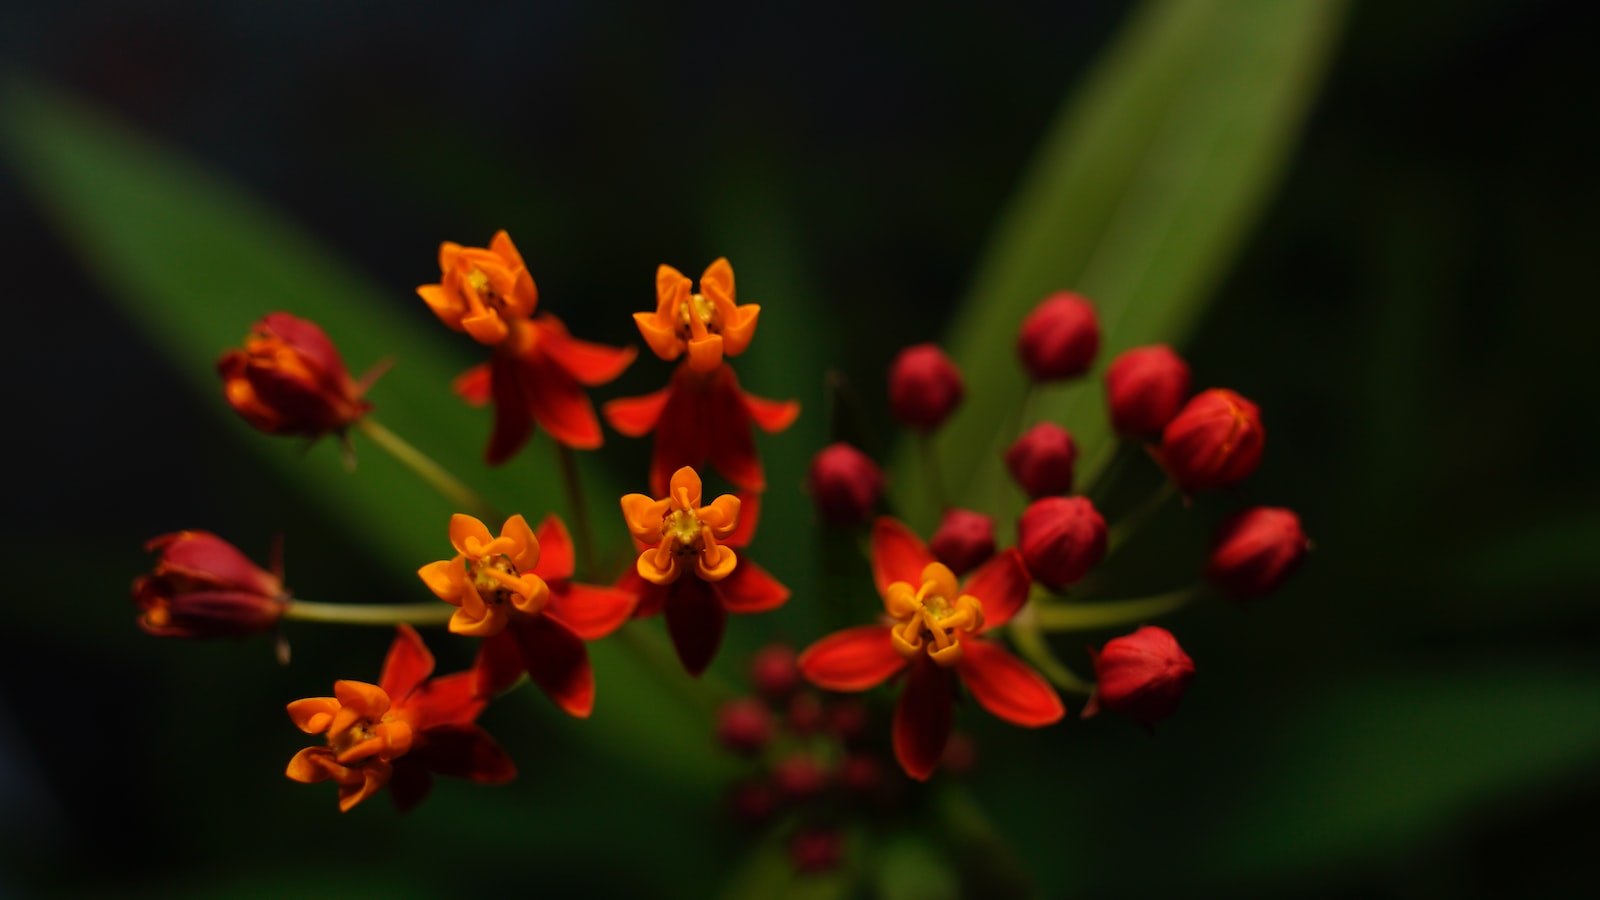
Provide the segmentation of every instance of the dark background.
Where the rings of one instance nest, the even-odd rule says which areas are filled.
[[[995,730],[995,763],[973,785],[1044,892],[1114,897],[1174,888],[1205,895],[1554,895],[1584,888],[1600,793],[1596,589],[1600,584],[1593,365],[1600,314],[1593,303],[1595,14],[1584,3],[1357,3],[1285,178],[1187,351],[1200,381],[1237,386],[1267,409],[1273,450],[1246,499],[1296,507],[1317,549],[1288,589],[1244,614],[1218,605],[1173,620],[1204,673],[1180,716],[1153,741],[1119,721],[1020,738]],[[262,196],[396,295],[396,315],[429,318],[410,288],[431,279],[438,240],[479,243],[506,226],[577,334],[635,343],[627,318],[658,261],[697,273],[728,228],[791,228],[813,284],[846,287],[817,298],[813,314],[837,325],[833,360],[878,412],[882,368],[901,345],[938,338],[993,223],[1060,102],[1126,17],[1120,3],[932,5],[914,15],[841,3],[756,11],[739,4],[493,4],[448,14],[413,3],[163,4],[97,2],[7,8],[0,47],[9,64],[65,87]],[[0,893],[480,892],[510,877],[524,889],[704,895],[746,845],[705,796],[657,789],[651,774],[600,770],[554,721],[505,703],[484,718],[525,771],[506,791],[445,790],[408,821],[381,808],[337,818],[329,791],[284,787],[276,771],[299,744],[275,709],[383,650],[383,634],[296,637],[297,666],[278,673],[265,644],[157,643],[134,629],[125,584],[148,564],[141,541],[177,527],[210,527],[264,559],[272,534],[288,530],[293,546],[339,548],[340,537],[260,472],[165,360],[139,341],[15,180],[0,181],[13,321],[3,377],[11,461],[3,560],[9,578],[0,659]],[[325,549],[295,578],[337,591],[401,591],[410,576]],[[716,222],[730,192],[758,182],[777,206],[772,221]],[[694,855],[651,851],[662,831],[704,835]],[[607,397],[653,389],[660,371],[637,366]],[[798,491],[799,470],[775,471],[773,491]],[[629,791],[665,797],[626,812]],[[575,822],[565,844],[547,837],[565,817]],[[611,792],[585,807],[581,789]]]

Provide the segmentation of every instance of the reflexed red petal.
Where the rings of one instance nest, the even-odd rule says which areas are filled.
[[[571,578],[575,568],[574,548],[569,532],[561,519],[552,513],[541,522],[535,535],[539,548],[539,561],[533,572],[547,581]]]
[[[662,611],[669,587],[652,584],[639,576],[635,567],[631,566],[619,578],[614,587],[638,597],[638,602],[632,614],[634,619],[645,618],[658,614]]]
[[[728,480],[743,490],[757,492],[765,490],[764,470],[756,448],[748,409],[733,370],[724,363],[711,377],[705,399],[710,463]]]
[[[671,387],[639,397],[613,399],[603,405],[603,413],[608,423],[621,434],[630,437],[641,437],[654,430],[669,399]]]
[[[979,567],[963,585],[961,592],[977,597],[982,604],[985,632],[1005,625],[1027,601],[1031,584],[1031,578],[1018,549],[1010,548]]]
[[[550,597],[544,614],[553,618],[583,640],[597,640],[612,633],[632,616],[638,601],[637,596],[625,590],[568,582],[551,582]]]
[[[1066,713],[1059,695],[1041,675],[997,644],[980,639],[963,640],[963,657],[957,668],[961,679],[978,703],[995,716],[1014,724],[1026,727],[1039,727],[1059,721]]]
[[[579,383],[591,387],[605,384],[615,379],[631,364],[638,351],[633,347],[618,348],[571,338],[563,323],[550,314],[543,314],[534,320],[533,325],[539,329],[539,342],[551,360]]]
[[[709,457],[713,440],[721,438],[712,434],[712,399],[708,392],[709,380],[693,372],[684,362],[676,370],[669,385],[669,395],[656,425],[651,464],[651,496],[659,497],[667,495],[671,474],[684,466],[701,467]]]
[[[742,399],[750,418],[763,430],[768,433],[778,433],[789,427],[799,415],[800,411],[799,403],[793,400],[783,401],[776,401],[763,398],[744,392]]]
[[[814,643],[799,656],[798,665],[803,675],[814,684],[826,690],[851,692],[865,690],[878,685],[902,669],[908,661],[892,646],[889,625],[868,625],[837,632]]]
[[[485,460],[491,465],[503,464],[516,454],[531,436],[533,425],[533,417],[524,394],[516,357],[500,346],[496,346],[496,351],[491,360],[491,387],[493,396],[494,424]]]
[[[782,605],[790,597],[790,591],[772,576],[745,556],[741,555],[733,572],[721,581],[712,583],[712,589],[717,595],[724,609],[732,613],[746,614],[767,611]]]
[[[513,620],[505,630],[513,635],[530,678],[564,711],[575,717],[584,718],[591,714],[595,692],[595,684],[587,650],[583,641],[563,626],[543,615],[528,619]]]
[[[668,586],[664,607],[667,628],[681,663],[689,674],[698,677],[708,665],[720,646],[727,615],[720,601],[707,583],[692,575],[684,575]]]
[[[485,363],[473,367],[460,374],[452,382],[452,390],[471,406],[482,406],[490,402],[492,395],[492,387],[491,364]]]
[[[734,530],[722,543],[735,548],[744,547],[752,540],[760,517],[761,501],[761,494],[753,492],[740,492],[736,494],[740,502],[740,510],[738,522]]]
[[[535,342],[521,358],[520,374],[524,380],[523,391],[530,401],[531,412],[538,424],[560,443],[578,449],[594,449],[602,444],[602,435],[594,407],[582,387]]]
[[[474,676],[473,693],[478,697],[489,698],[502,692],[515,683],[525,670],[520,650],[510,628],[483,639],[472,670]]]
[[[395,703],[399,703],[428,678],[435,666],[435,659],[414,628],[408,624],[397,625],[397,634],[387,654],[379,679],[379,685]]]
[[[395,762],[388,786],[391,799],[397,811],[402,814],[408,813],[423,801],[431,792],[433,785],[433,778],[423,763],[409,754]]]
[[[953,701],[953,675],[925,658],[920,658],[912,669],[896,708],[893,726],[893,742],[896,758],[909,776],[920,781],[926,781],[938,765],[951,729]]]
[[[466,724],[474,721],[488,703],[489,697],[474,692],[477,675],[473,670],[451,674],[427,681],[404,702],[403,706],[418,716],[418,729],[427,729],[442,725]]]
[[[875,520],[871,538],[873,574],[879,593],[886,594],[888,586],[895,582],[905,582],[915,587],[920,586],[923,569],[935,560],[927,545],[904,524],[886,515]]]
[[[430,729],[421,743],[411,754],[433,771],[439,774],[468,779],[478,783],[497,784],[509,781],[517,775],[515,765],[502,748],[480,726],[464,724]]]

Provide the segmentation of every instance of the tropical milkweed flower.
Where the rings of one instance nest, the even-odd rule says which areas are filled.
[[[571,582],[575,562],[572,541],[563,523],[553,515],[545,519],[536,535],[520,514],[507,520],[496,538],[479,519],[458,513],[451,518],[448,535],[457,554],[453,559],[431,563],[419,569],[419,576],[435,595],[458,608],[449,622],[450,632],[484,638],[472,690],[478,696],[490,696],[510,686],[524,672],[563,710],[576,717],[587,717],[593,709],[595,686],[585,641],[607,636],[630,617],[637,599],[626,591]]]
[[[536,423],[558,442],[577,449],[593,449],[604,442],[594,407],[583,389],[609,383],[630,365],[636,354],[635,348],[617,348],[572,338],[561,321],[547,312],[534,316],[538,298],[535,283],[506,231],[497,232],[487,248],[473,248],[445,242],[440,249],[441,282],[418,287],[417,292],[445,325],[493,348],[491,360],[466,372],[455,380],[454,390],[472,405],[494,404],[494,426],[485,456],[491,466],[506,462],[527,442]]]
[[[150,539],[145,549],[162,553],[151,573],[134,579],[133,596],[140,611],[139,626],[157,636],[200,638],[246,636],[268,630],[276,624],[290,601],[279,573],[262,570],[231,544],[206,531],[180,531]]]
[[[1264,430],[1257,405],[1228,389],[1208,389],[1190,399],[1164,429],[1157,456],[1175,483],[1185,492],[1232,485],[1251,474],[1259,464],[1264,444]]]
[[[652,313],[635,313],[634,317],[643,338],[660,359],[673,362],[687,351],[689,368],[701,373],[707,373],[718,367],[726,356],[737,356],[745,350],[753,337],[761,306],[753,304],[735,305],[734,269],[726,258],[718,258],[707,267],[700,279],[701,292],[693,292],[692,281],[670,265],[660,265],[656,275],[657,309]]]
[[[290,779],[307,784],[333,780],[339,785],[339,809],[347,811],[388,784],[396,806],[404,813],[421,801],[431,791],[433,774],[447,774],[490,785],[506,782],[517,774],[513,762],[475,720],[488,701],[473,694],[471,671],[430,679],[435,664],[433,656],[411,625],[401,625],[387,656],[377,684],[346,680],[334,682],[334,696],[297,699],[286,707],[290,718],[304,733],[326,735],[326,745],[303,748],[291,760],[285,772]]]
[[[669,634],[682,664],[691,675],[700,676],[720,646],[728,613],[756,613],[776,608],[786,602],[790,591],[762,569],[736,553],[753,531],[753,514],[741,524],[741,510],[749,512],[754,503],[726,494],[702,506],[702,480],[693,468],[685,466],[673,473],[666,496],[660,499],[637,493],[623,496],[620,502],[623,516],[636,541],[644,548],[625,583],[633,585],[639,596],[638,617],[663,612]]]
[[[886,516],[876,521],[872,537],[872,568],[890,623],[852,628],[823,638],[802,653],[799,662],[802,673],[820,688],[839,691],[863,691],[905,671],[907,677],[894,716],[893,741],[896,758],[910,777],[925,781],[937,767],[950,734],[956,680],[960,681],[985,710],[1013,724],[1034,728],[1060,721],[1065,711],[1059,696],[1043,677],[998,644],[980,636],[1007,623],[1026,601],[1031,580],[1018,552],[1011,548],[987,562],[960,586],[948,567],[935,561],[927,546],[903,524]]]
[[[230,349],[219,358],[217,368],[223,380],[225,400],[251,425],[264,433],[315,436],[342,431],[373,408],[361,397],[376,373],[358,382],[351,378],[335,346],[318,325],[283,312],[274,312],[253,325],[242,349]]]

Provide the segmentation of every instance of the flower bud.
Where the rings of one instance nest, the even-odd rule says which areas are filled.
[[[1106,371],[1107,404],[1113,428],[1119,436],[1129,438],[1159,439],[1164,428],[1180,410],[1190,390],[1190,372],[1187,363],[1164,344],[1131,349],[1118,356]]]
[[[935,344],[925,343],[906,348],[895,357],[889,372],[889,395],[891,410],[896,419],[917,431],[930,432],[937,429],[963,399],[964,387],[960,372],[942,350]]]
[[[808,691],[795,694],[791,700],[787,709],[787,727],[792,733],[803,736],[816,733],[826,725],[826,712],[821,701],[816,694]]]
[[[804,800],[821,792],[827,785],[828,773],[819,762],[810,756],[803,753],[796,753],[779,761],[772,769],[772,778],[780,793],[791,800]]]
[[[1047,497],[1033,502],[1024,512],[1019,522],[1019,546],[1028,570],[1035,580],[1057,590],[1077,581],[1104,557],[1106,551],[1107,531],[1105,520],[1086,497]]]
[[[843,744],[850,745],[862,739],[867,734],[868,716],[866,707],[858,701],[847,698],[837,698],[830,706],[827,712],[827,732]]]
[[[364,388],[351,379],[336,348],[321,329],[313,323],[282,312],[270,314],[254,325],[243,349],[226,351],[217,364],[227,402],[253,426],[264,433],[316,436],[345,429],[372,408],[361,397]]]
[[[962,731],[954,731],[947,742],[941,758],[940,770],[948,775],[957,776],[970,774],[975,768],[978,760],[977,745],[970,735]]]
[[[779,800],[775,788],[764,780],[749,780],[734,785],[728,793],[727,800],[730,812],[741,822],[748,825],[759,826],[768,821],[777,810]]]
[[[134,579],[133,596],[141,612],[139,624],[148,633],[160,636],[201,638],[246,636],[272,629],[288,604],[288,596],[278,576],[260,569],[231,544],[205,531],[183,531],[154,538],[146,544],[146,550],[162,552],[151,574]]]
[[[766,707],[759,701],[748,698],[741,698],[724,703],[719,709],[717,719],[717,736],[722,745],[732,751],[745,755],[754,755],[764,749],[772,740],[774,727],[771,715]]]
[[[851,753],[844,758],[839,770],[839,782],[848,791],[859,794],[870,794],[882,785],[884,767],[877,757],[864,753]]]
[[[1225,521],[1216,534],[1205,575],[1220,591],[1239,599],[1252,599],[1271,593],[1302,563],[1309,544],[1296,513],[1286,508],[1257,507],[1238,512]]]
[[[1018,352],[1028,376],[1035,382],[1053,381],[1081,376],[1091,368],[1100,343],[1099,327],[1094,309],[1086,299],[1072,292],[1062,291],[1047,296],[1024,320],[1018,338]]]
[[[1095,695],[1082,714],[1087,717],[1102,709],[1124,715],[1148,727],[1170,716],[1175,710],[1194,674],[1194,664],[1169,631],[1157,626],[1143,626],[1132,634],[1109,641],[1095,659],[1097,683]]]
[[[1009,448],[1005,455],[1005,464],[1013,478],[1031,499],[1068,493],[1072,487],[1077,450],[1069,431],[1051,422],[1040,422],[1032,427]]]
[[[797,872],[812,874],[831,871],[838,866],[843,852],[842,837],[835,831],[808,829],[796,833],[791,840],[789,848],[791,861]]]
[[[769,700],[778,700],[788,697],[798,687],[800,676],[794,649],[784,644],[771,644],[764,647],[753,656],[750,665],[751,678],[756,691]]]
[[[971,510],[951,509],[944,514],[939,527],[930,541],[930,548],[936,559],[947,566],[958,577],[991,558],[995,552],[994,526],[992,517]]]
[[[837,526],[856,526],[868,521],[883,491],[883,477],[878,465],[868,456],[849,444],[840,442],[829,445],[814,455],[808,473],[807,488],[818,511],[827,524]]]
[[[1173,481],[1186,492],[1232,485],[1252,473],[1259,463],[1264,443],[1264,433],[1257,406],[1233,391],[1225,389],[1209,389],[1193,397],[1165,427],[1158,455]]]

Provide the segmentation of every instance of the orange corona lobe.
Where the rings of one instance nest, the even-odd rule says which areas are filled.
[[[738,523],[741,502],[736,496],[724,495],[701,507],[702,481],[692,467],[682,467],[671,476],[668,497],[655,500],[644,494],[629,494],[620,499],[623,515],[634,538],[648,547],[638,558],[637,571],[645,580],[658,585],[671,584],[690,566],[700,578],[707,581],[720,581],[732,573],[738,561],[734,550],[718,542],[733,533]]]
[[[254,323],[242,349],[228,350],[216,365],[223,382],[225,400],[252,426],[265,433],[315,436],[344,430],[372,408],[361,396],[376,374],[370,374],[360,382],[353,380],[335,346],[317,324],[277,311]]]
[[[692,281],[672,266],[659,266],[656,279],[657,307],[654,313],[636,313],[634,317],[642,336],[659,358],[674,361],[687,352],[689,368],[702,373],[709,372],[721,364],[724,356],[737,356],[746,349],[755,332],[760,310],[758,304],[736,305],[733,269],[726,258],[719,258],[707,267],[700,280],[700,293],[693,292]]]
[[[547,584],[531,571],[538,565],[541,546],[522,515],[514,515],[503,524],[499,537],[494,537],[480,520],[466,514],[454,514],[449,525],[450,540],[458,554],[452,559],[424,565],[417,574],[437,597],[458,608],[450,620],[449,629],[456,634],[484,637],[500,633],[505,627],[513,610],[532,616],[541,613],[550,596]]]
[[[503,342],[511,333],[511,323],[531,316],[538,304],[537,288],[520,254],[505,230],[494,235],[488,248],[468,247],[445,241],[439,250],[440,283],[418,286],[417,292],[439,319],[451,329],[467,333],[480,343],[492,346]]]

